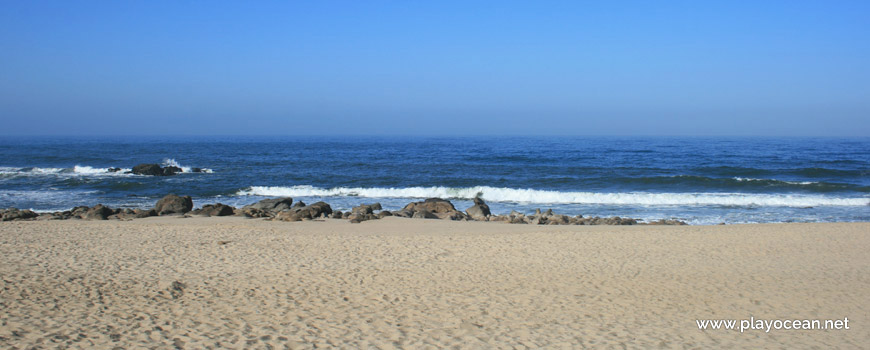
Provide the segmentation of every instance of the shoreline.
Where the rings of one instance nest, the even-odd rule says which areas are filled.
[[[709,226],[643,226],[505,225],[445,220],[412,220],[390,217],[358,225],[345,220],[318,219],[292,223],[229,217],[197,217],[165,216],[126,221],[19,221],[0,223],[0,297],[4,304],[0,340],[1,347],[62,346],[95,348],[132,347],[264,347],[309,349],[316,347],[443,348],[515,347],[596,348],[607,347],[780,348],[859,348],[870,341],[870,281],[864,277],[870,268],[870,223],[810,223]],[[850,330],[794,330],[753,331],[698,330],[696,319],[850,319]]]

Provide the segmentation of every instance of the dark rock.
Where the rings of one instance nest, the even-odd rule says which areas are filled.
[[[375,211],[378,210],[382,210],[382,207],[380,203],[375,203],[373,204],[362,204],[352,209],[352,213],[357,214],[371,214]]]
[[[465,210],[468,216],[474,220],[485,221],[487,217],[491,215],[490,209],[486,203],[479,197],[475,197],[473,200],[475,204],[471,207]]]
[[[375,215],[380,219],[390,216],[394,216],[393,215],[390,211],[384,210]]]
[[[298,208],[305,207],[306,205],[304,202],[300,201],[292,205],[291,208]]]
[[[141,209],[135,209],[133,212],[133,216],[136,218],[144,218],[154,216],[158,216],[158,212],[154,209],[145,210]]]
[[[408,218],[410,218],[413,216],[414,212],[412,211],[403,209],[395,212],[393,212],[393,216]]]
[[[109,169],[108,167],[108,172],[111,172],[112,173],[121,171],[123,169],[116,167],[110,167]]]
[[[456,221],[460,220],[464,220],[467,218],[466,215],[461,212],[457,211],[452,211],[454,212],[442,213],[437,213],[435,214],[438,218],[447,220],[447,219]]]
[[[193,208],[192,198],[188,196],[181,197],[174,194],[169,194],[158,201],[153,209],[160,215],[183,214],[190,212]]]
[[[107,220],[108,217],[115,214],[112,209],[102,205],[103,204],[99,204],[88,210],[82,218],[88,220]]]
[[[326,203],[321,201],[302,207],[298,207],[294,204],[294,208],[280,212],[275,217],[275,219],[285,221],[299,221],[307,219],[313,219],[321,217],[328,217],[332,212],[331,207]]]
[[[284,198],[265,199],[260,201],[243,207],[242,209],[258,209],[267,212],[278,212],[289,209],[293,206],[293,199],[290,197],[282,197]]]
[[[421,209],[413,212],[413,214],[412,218],[435,219],[440,219],[440,217],[429,211],[425,209]]]
[[[162,175],[165,176],[169,176],[174,175],[178,173],[182,173],[183,171],[181,168],[173,166],[168,166],[163,168],[162,169]]]
[[[140,164],[132,167],[132,173],[140,175],[161,176],[164,174],[162,167],[158,164]]]
[[[202,168],[194,167],[195,168],[191,168],[191,172],[195,173],[199,173],[203,172],[203,169]]]
[[[234,214],[238,216],[244,216],[248,218],[257,218],[270,217],[269,212],[261,209],[255,208],[245,207],[240,209],[235,210]]]
[[[31,220],[39,217],[39,214],[32,211],[28,209],[21,210],[16,208],[8,208],[10,209],[0,211],[2,214],[2,221],[27,220]]]
[[[456,210],[452,203],[446,200],[439,198],[429,198],[424,201],[411,203],[407,205],[403,208],[404,210],[417,211],[424,210],[428,211],[432,213],[447,213],[456,211]]]
[[[339,219],[343,218],[343,214],[341,211],[335,210],[337,211],[333,211],[333,212],[330,216],[330,217],[335,219]]]
[[[213,205],[205,205],[200,209],[192,211],[192,214],[196,215],[211,216],[228,216],[234,214],[234,208],[230,206],[221,203],[217,203]]]

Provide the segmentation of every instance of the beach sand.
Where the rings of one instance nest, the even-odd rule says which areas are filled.
[[[210,218],[162,217],[124,221],[3,222],[0,231],[0,348],[221,348],[553,348],[718,348],[847,349],[866,348],[870,339],[870,223],[772,224],[713,226],[540,226],[393,218],[351,224],[341,219],[290,223],[228,217]],[[849,319],[850,330],[699,330],[695,319]]]

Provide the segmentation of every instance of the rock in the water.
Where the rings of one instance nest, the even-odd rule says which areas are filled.
[[[175,174],[183,172],[184,171],[180,168],[175,166],[169,166],[162,168],[162,175],[164,176],[168,176],[175,175]]]
[[[479,197],[475,197],[473,200],[475,204],[471,207],[465,210],[468,216],[475,220],[485,221],[487,217],[491,215],[490,209],[486,203]]]
[[[161,176],[163,175],[163,168],[158,164],[140,164],[132,167],[132,173],[140,175]]]
[[[40,215],[28,209],[21,210],[16,208],[8,208],[10,209],[0,211],[2,214],[2,221],[25,220],[29,220],[37,218]]]
[[[174,194],[169,194],[158,201],[154,208],[158,215],[184,214],[191,211],[193,207],[192,197],[188,196],[181,197]]]
[[[191,213],[195,215],[212,216],[226,216],[233,215],[235,208],[221,203],[217,203],[213,205],[205,205],[200,209],[195,210]]]

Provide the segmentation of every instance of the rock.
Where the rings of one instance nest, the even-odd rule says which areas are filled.
[[[429,198],[424,201],[411,203],[407,205],[402,209],[406,210],[410,210],[415,212],[420,210],[424,210],[428,211],[432,213],[446,213],[456,211],[455,207],[449,201],[439,198]]]
[[[461,212],[457,211],[452,211],[454,212],[443,213],[439,213],[435,214],[438,218],[443,219],[447,219],[456,221],[460,220],[464,220],[466,219],[466,215]]]
[[[341,211],[335,210],[337,211],[333,211],[333,212],[330,216],[330,217],[335,219],[339,219],[343,218],[343,214]]]
[[[191,172],[195,173],[199,173],[203,172],[203,169],[201,168],[195,167],[191,169]]]
[[[488,217],[488,221],[497,222],[506,221],[510,221],[510,217],[505,215],[492,215]]]
[[[217,203],[213,205],[205,205],[200,209],[195,210],[191,213],[195,215],[212,216],[226,216],[233,215],[235,208],[221,203]]]
[[[475,204],[471,207],[465,210],[466,212],[473,220],[484,221],[491,215],[490,209],[486,203],[479,197],[475,197],[473,200]]]
[[[291,208],[301,208],[306,206],[306,204],[304,202],[300,201],[292,205]]]
[[[111,172],[112,173],[121,171],[123,169],[116,167],[110,167],[109,169],[108,167],[108,172]]]
[[[275,217],[275,219],[285,221],[300,221],[306,219],[313,219],[321,217],[328,217],[332,212],[331,207],[326,203],[321,201],[302,207],[298,207],[294,204],[294,208],[280,212]]]
[[[113,210],[101,204],[99,204],[89,209],[82,218],[88,220],[107,220],[109,216],[113,215],[115,214]]]
[[[28,209],[21,210],[16,208],[9,208],[6,210],[0,211],[2,214],[2,221],[27,220],[31,220],[39,217],[39,214],[32,211]]]
[[[357,221],[355,222],[360,222],[364,221],[373,220],[379,219],[379,217],[374,214],[362,214],[352,213],[349,217],[350,221],[352,222]]]
[[[183,171],[181,168],[173,166],[168,166],[163,168],[162,169],[162,175],[165,176],[169,176],[174,175],[178,173],[182,173]]]
[[[647,225],[687,225],[687,223],[686,222],[674,219],[660,219],[660,220],[648,222]]]
[[[550,215],[547,219],[547,224],[550,225],[565,225],[570,224],[570,218],[564,215],[554,214]]]
[[[260,201],[249,205],[244,206],[242,209],[257,209],[268,212],[278,212],[292,208],[293,203],[293,199],[290,197],[281,197],[283,198],[265,199]]]
[[[392,216],[394,215],[389,211],[385,210],[382,210],[382,211],[377,214],[376,214],[379,219],[381,219],[385,217]]]
[[[376,203],[372,204],[362,204],[352,209],[352,213],[357,214],[371,214],[376,210],[382,210],[382,207],[380,203]]]
[[[440,217],[429,211],[425,209],[419,209],[421,210],[414,211],[412,217],[413,218],[434,219],[440,219]]]
[[[140,175],[161,176],[163,175],[163,171],[162,167],[158,164],[140,164],[132,167],[132,173]]]
[[[158,201],[154,208],[158,215],[185,214],[193,209],[192,197],[188,196],[181,197],[174,194],[169,194]]]
[[[154,216],[158,216],[158,212],[154,209],[142,210],[144,209],[134,209],[132,215],[135,218],[144,218]]]
[[[244,216],[248,218],[257,218],[270,217],[269,212],[261,209],[255,208],[250,208],[247,207],[235,210],[234,214],[238,216]]]
[[[405,209],[394,212],[393,211],[393,216],[408,218],[411,218],[414,214],[414,212],[409,210],[403,210]]]
[[[429,216],[447,219],[458,220],[466,218],[464,214],[456,210],[452,203],[446,200],[439,198],[429,198],[424,201],[411,203],[405,206],[402,210],[412,213],[412,217],[416,218],[420,217],[427,218],[433,218]],[[425,212],[425,213],[418,215],[418,212]]]

